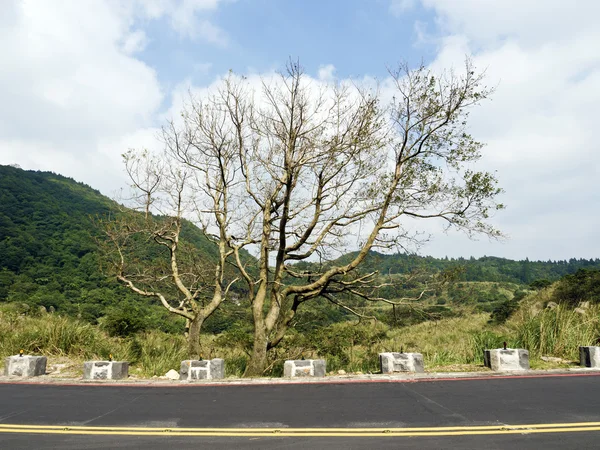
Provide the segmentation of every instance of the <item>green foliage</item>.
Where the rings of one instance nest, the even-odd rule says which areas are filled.
[[[96,238],[100,235],[91,218],[110,214],[117,210],[117,205],[90,187],[53,173],[27,171],[0,165],[0,303],[7,303],[0,312],[0,354],[15,354],[22,348],[27,352],[90,358],[106,358],[110,353],[138,365],[147,375],[163,375],[167,370],[178,366],[186,347],[183,340],[184,320],[169,314],[158,302],[139,297],[102,273]],[[568,261],[519,261],[490,257],[463,259],[435,258],[404,254],[388,255],[370,252],[363,271],[376,270],[393,279],[420,270],[428,274],[460,269],[457,282],[426,294],[420,308],[398,307],[395,316],[391,308],[356,299],[351,303],[364,313],[377,316],[384,324],[373,325],[348,323],[349,313],[325,301],[303,304],[294,320],[297,332],[286,339],[269,373],[277,374],[284,358],[302,353],[328,358],[328,369],[377,371],[377,352],[385,349],[398,351],[386,334],[407,332],[398,342],[409,351],[409,344],[424,352],[428,364],[480,362],[481,348],[501,346],[506,332],[487,330],[466,339],[447,328],[448,341],[438,337],[433,348],[424,344],[437,323],[455,323],[451,318],[477,310],[491,312],[494,321],[511,327],[512,345],[530,348],[534,355],[549,354],[564,355],[575,358],[575,346],[594,342],[599,335],[596,319],[563,308],[515,319],[518,304],[526,294],[525,285],[541,290],[564,275],[548,299],[572,308],[583,301],[600,302],[600,260],[572,259]],[[251,346],[252,326],[248,308],[228,301],[203,325],[206,332],[219,335],[206,349],[228,358],[228,373],[243,374]],[[186,241],[198,249],[199,255],[210,255],[214,250],[197,228],[186,221],[183,234]],[[415,281],[394,284],[379,293],[395,298],[417,293],[422,285]],[[43,314],[54,309],[56,314]]]
[[[376,323],[359,323],[347,321],[316,329],[312,333],[295,335],[287,344],[290,349],[294,347],[303,349],[306,356],[325,358],[327,360],[328,370],[335,371],[341,369],[348,371],[374,372],[378,370],[378,348],[386,335],[386,327]]]
[[[215,340],[217,346],[223,348],[236,348],[242,351],[249,356],[253,344],[252,329],[249,323],[244,326],[242,327],[233,328],[217,336],[216,341]]]
[[[514,314],[518,308],[518,301],[514,299],[506,300],[496,307],[492,311],[490,318],[492,322],[499,324],[505,323],[510,317],[510,316]]]
[[[27,171],[8,166],[0,166],[0,301],[27,305],[32,312],[42,306],[47,310],[55,310],[61,314],[79,318],[93,324],[102,321],[113,336],[123,336],[149,328],[178,333],[183,332],[183,320],[170,316],[157,301],[141,297],[102,273],[98,242],[102,232],[93,219],[117,213],[119,209],[117,204],[90,187],[54,173]],[[186,221],[181,234],[186,243],[198,249],[198,255],[208,255],[215,250],[198,229]],[[142,255],[149,258],[153,255]]]
[[[587,301],[594,303],[600,303],[600,270],[592,270],[580,269],[574,274],[565,276],[557,285],[554,292],[557,301],[563,303],[573,306],[577,306],[580,302]]]
[[[0,354],[4,356],[16,354],[22,349],[27,353],[62,356],[66,355],[88,359],[95,358],[106,359],[110,353],[124,358],[128,356],[128,348],[117,341],[112,341],[97,328],[89,324],[53,314],[47,314],[42,318],[31,315],[23,315],[20,309],[13,304],[0,310]]]
[[[530,288],[537,290],[543,289],[549,287],[552,283],[553,282],[547,279],[540,279],[534,281],[529,284]]]
[[[503,324],[518,310],[520,301],[527,296],[527,292],[520,289],[516,291],[511,299],[507,299],[498,304],[491,312],[490,321],[497,324]]]
[[[374,252],[370,252],[362,268],[365,272],[378,271],[382,274],[406,274],[418,269],[433,273],[437,271],[450,270],[458,268],[462,269],[458,276],[459,281],[470,281],[507,282],[521,284],[535,283],[545,279],[555,281],[568,274],[572,274],[581,269],[600,269],[600,258],[586,260],[572,258],[568,260],[548,261],[531,261],[527,259],[519,261],[496,257],[486,256],[479,258],[438,258],[401,253],[390,255]],[[342,256],[343,260],[350,259],[353,254]]]
[[[166,336],[162,333],[154,331],[153,332],[139,333],[135,336],[131,342],[131,357],[135,364],[142,369],[142,375],[151,376],[162,376],[171,369],[179,370],[182,361],[187,359],[187,348],[184,336]]]
[[[116,306],[112,306],[108,308],[102,321],[103,328],[107,331],[110,336],[118,336],[125,337],[147,329],[149,324],[146,315],[145,317],[140,306],[130,302],[125,302]]]

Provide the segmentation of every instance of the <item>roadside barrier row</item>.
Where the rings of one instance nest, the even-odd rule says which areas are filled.
[[[525,349],[508,349],[505,343],[504,348],[484,350],[484,365],[494,371],[502,372],[525,371],[530,370],[529,359],[529,352]],[[186,360],[181,362],[179,374],[179,379],[185,381],[220,379],[225,378],[225,363],[223,359],[216,358],[211,360]],[[393,352],[379,353],[379,360],[381,373],[386,374],[405,372],[417,373],[424,372],[424,362],[422,354],[417,353]],[[4,376],[33,377],[46,374],[47,357],[43,356],[25,355],[22,350],[18,355],[9,356],[5,360]],[[125,361],[112,361],[112,354],[107,361],[85,361],[84,366],[83,380],[113,380],[124,379],[128,377],[129,362]],[[326,361],[322,359],[285,360],[284,367],[284,377],[326,377]],[[580,346],[580,366],[591,368],[600,368],[600,346]],[[176,379],[178,372],[172,370]]]

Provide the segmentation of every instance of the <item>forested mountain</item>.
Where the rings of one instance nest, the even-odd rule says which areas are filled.
[[[182,327],[181,322],[170,316],[163,308],[137,296],[101,273],[98,248],[95,238],[100,232],[92,219],[117,211],[117,204],[88,186],[57,174],[46,172],[27,171],[14,167],[0,165],[0,302],[16,302],[34,308],[53,308],[66,314],[78,316],[93,323],[107,313],[119,318],[119,311],[127,310],[127,317],[144,317],[151,321],[150,326],[166,329]],[[461,281],[507,282],[525,284],[545,279],[552,281],[583,268],[600,268],[600,259],[559,261],[515,261],[497,257],[469,258],[437,258],[403,254],[387,255],[371,253],[362,270],[377,270],[383,274],[407,273],[419,267],[430,272],[462,266]],[[198,248],[200,253],[209,258],[214,249],[197,229],[188,223],[185,237]],[[226,326],[217,324],[220,320],[231,321],[229,316],[213,318],[215,330]]]
[[[90,216],[108,214],[117,205],[88,186],[53,173],[26,171],[8,166],[0,166],[0,300],[15,301],[69,310],[76,309],[83,303],[88,304],[80,313],[86,316],[98,316],[102,307],[111,301],[119,290],[119,295],[125,295],[116,283],[111,283],[100,274],[94,237],[96,233]]]

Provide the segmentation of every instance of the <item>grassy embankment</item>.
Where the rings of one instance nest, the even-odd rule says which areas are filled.
[[[552,309],[542,307],[553,297],[550,289],[522,300],[518,311],[503,325],[489,324],[489,314],[478,314],[425,322],[401,328],[393,328],[381,323],[340,323],[308,333],[290,335],[278,350],[270,372],[265,375],[281,376],[283,359],[316,356],[326,358],[329,371],[335,373],[339,370],[349,372],[376,373],[378,369],[377,353],[384,351],[417,351],[424,355],[426,371],[460,371],[487,370],[482,367],[482,349],[500,347],[505,340],[509,347],[529,349],[532,368],[564,367],[578,363],[578,346],[594,344],[600,335],[600,306],[594,305],[576,311],[561,305]],[[83,361],[89,359],[106,359],[110,353],[117,360],[131,361],[130,375],[140,377],[162,376],[170,369],[178,369],[181,360],[186,359],[184,337],[154,331],[140,333],[128,338],[109,337],[101,328],[67,317],[51,314],[34,317],[20,314],[8,304],[0,308],[0,357],[15,354],[22,348],[27,353],[49,356],[49,367],[56,363],[68,364],[63,371],[75,376],[81,376]],[[223,336],[204,335],[201,339],[206,358],[221,357],[226,359],[228,376],[241,376],[247,359],[243,346]],[[541,360],[542,355],[563,358],[562,362],[549,362]]]

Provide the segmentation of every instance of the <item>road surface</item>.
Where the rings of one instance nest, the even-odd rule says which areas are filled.
[[[221,386],[202,385],[142,386],[70,386],[35,384],[0,384],[0,448],[69,448],[190,448],[202,446],[213,448],[326,448],[330,449],[345,448],[531,448],[600,448],[600,376],[594,375],[560,376],[407,382]]]

